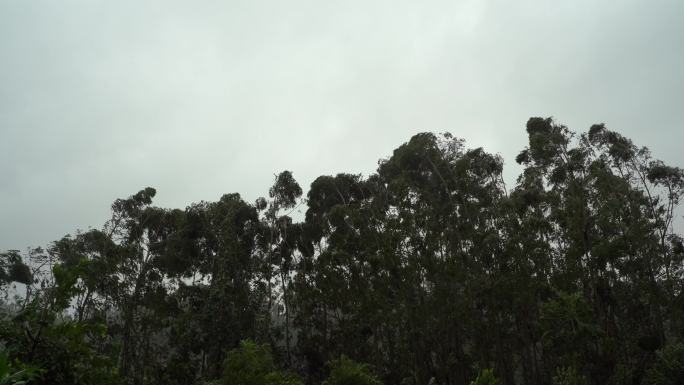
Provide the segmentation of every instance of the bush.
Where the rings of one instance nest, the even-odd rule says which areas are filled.
[[[476,379],[470,382],[470,385],[500,385],[500,381],[495,377],[491,369],[484,369],[478,376]]]
[[[221,383],[228,385],[302,385],[302,382],[295,376],[291,374],[277,370],[273,360],[270,348],[266,344],[259,345],[251,341],[243,340],[238,348],[231,350],[228,354],[224,364],[224,375]]]
[[[39,371],[35,368],[26,366],[20,369],[15,368],[10,362],[6,352],[0,352],[0,385],[23,385],[36,376]]]
[[[251,341],[246,340],[241,342],[239,347],[230,351],[228,354],[224,364],[224,377],[226,384],[245,385],[263,385],[265,376],[276,368],[275,367],[270,350],[267,345],[258,345]]]
[[[358,363],[343,355],[339,359],[331,361],[328,365],[330,366],[331,370],[330,376],[324,381],[322,385],[382,385],[382,382],[373,375],[367,365]]]

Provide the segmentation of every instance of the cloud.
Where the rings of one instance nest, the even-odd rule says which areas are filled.
[[[372,173],[378,160],[418,131],[449,131],[486,150],[503,154],[507,162],[506,178],[513,181],[517,171],[512,158],[525,144],[524,123],[529,116],[552,116],[576,130],[583,130],[600,121],[651,148],[656,156],[675,164],[681,161],[678,148],[684,136],[681,102],[684,85],[682,39],[684,28],[677,20],[684,7],[677,1],[603,3],[590,1],[556,3],[540,1],[289,1],[186,2],[182,1],[6,1],[0,5],[0,249],[42,245],[78,228],[99,227],[108,216],[109,203],[148,185],[158,188],[157,204],[181,208],[194,201],[217,199],[222,193],[238,191],[249,201],[266,193],[275,172],[289,168],[304,186],[319,175],[341,172]]]

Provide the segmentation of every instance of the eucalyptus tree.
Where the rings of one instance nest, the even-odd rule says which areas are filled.
[[[433,376],[440,382],[460,384],[468,382],[473,361],[496,359],[488,356],[490,341],[478,341],[473,338],[491,336],[487,333],[478,333],[477,329],[497,320],[495,309],[486,309],[490,305],[487,296],[498,282],[491,277],[499,270],[497,255],[500,248],[501,232],[497,210],[504,191],[501,176],[502,162],[499,157],[488,154],[480,149],[466,150],[462,141],[445,134],[441,139],[431,134],[419,134],[396,150],[391,158],[381,164],[378,173],[387,186],[389,203],[389,224],[399,235],[395,251],[403,268],[403,290],[405,336],[404,347],[409,353],[414,383],[428,382]]]
[[[302,190],[290,171],[283,171],[276,176],[273,184],[269,190],[269,201],[261,197],[256,203],[256,207],[261,213],[261,228],[258,234],[257,241],[260,252],[261,282],[265,287],[268,299],[266,306],[266,319],[270,343],[275,346],[278,342],[283,341],[285,349],[285,356],[286,362],[291,363],[292,349],[291,310],[291,300],[290,285],[296,262],[297,246],[300,242],[301,232],[301,225],[294,223],[290,215],[301,203]],[[273,317],[282,314],[284,319],[282,327],[271,322]],[[284,335],[279,339],[281,329]],[[282,312],[277,310],[282,306]]]
[[[152,206],[156,191],[150,187],[112,204],[112,217],[104,227],[74,234],[23,256],[14,250],[0,254],[0,287],[7,300],[11,281],[26,284],[26,290],[14,313],[0,320],[0,335],[11,359],[38,365],[45,375],[36,383],[187,384],[209,381],[231,383],[239,372],[256,381],[300,383],[289,371],[298,371],[309,384],[355,381],[379,383],[370,368],[387,384],[469,384],[471,380],[518,384],[579,383],[596,384],[653,383],[678,377],[684,334],[684,242],[676,229],[677,208],[684,193],[684,171],[652,158],[650,152],[601,124],[579,134],[547,118],[531,118],[527,123],[528,145],[515,160],[525,168],[511,189],[502,182],[503,159],[447,134],[420,133],[401,145],[368,176],[343,173],[315,178],[306,195],[289,170],[277,174],[267,197],[248,204],[239,194],[227,194],[213,202],[198,202],[180,210]],[[306,203],[306,213],[301,221],[294,212]]]
[[[367,264],[366,255],[360,250],[368,243],[360,243],[360,237],[365,236],[365,231],[357,226],[365,227],[367,222],[358,215],[359,204],[366,194],[358,176],[342,174],[333,177],[319,177],[312,183],[307,199],[306,221],[302,226],[298,246],[301,256],[294,282],[295,300],[297,310],[295,322],[298,332],[298,347],[308,364],[308,369],[315,378],[322,379],[325,369],[325,362],[346,351],[349,355],[351,348],[360,352],[367,345],[366,341],[358,340],[356,333],[361,322],[368,322],[358,318],[362,313],[358,307],[371,294],[367,287],[369,283],[362,270],[363,264]],[[368,318],[377,309],[367,309]]]
[[[192,221],[197,223],[198,230],[192,235],[198,252],[197,273],[191,285],[184,285],[182,297],[187,299],[185,310],[189,318],[195,320],[200,335],[188,335],[202,342],[200,348],[202,372],[207,378],[219,377],[227,348],[236,346],[240,340],[247,337],[253,338],[258,331],[254,327],[260,315],[263,298],[252,290],[257,275],[258,263],[254,257],[256,235],[259,230],[259,219],[255,207],[243,201],[238,194],[225,194],[217,202],[203,203],[191,207],[188,211],[194,217]]]
[[[679,331],[667,325],[679,325],[681,312],[672,304],[681,284],[682,261],[679,249],[681,238],[673,232],[674,210],[682,195],[684,172],[680,169],[652,160],[647,149],[637,147],[629,140],[601,125],[593,125],[588,133],[578,136],[550,119],[531,118],[526,125],[531,144],[517,158],[526,167],[516,192],[518,198],[532,198],[526,206],[528,211],[534,211],[544,226],[540,227],[537,236],[544,239],[551,259],[549,286],[555,291],[578,294],[577,301],[589,303],[588,318],[578,322],[596,331],[580,345],[545,341],[552,362],[567,361],[567,354],[581,356],[580,368],[595,383],[638,381],[648,360],[648,353],[665,344],[666,334],[679,335]],[[549,337],[562,331],[547,330],[545,335]],[[675,316],[667,321],[664,314]]]
[[[15,282],[21,283],[26,285],[31,283],[32,275],[29,267],[24,262],[18,250],[11,250],[9,251],[0,253],[0,288],[4,289],[6,285]]]
[[[427,382],[433,377],[447,383],[467,383],[473,359],[463,350],[474,324],[468,324],[477,308],[473,295],[473,275],[485,276],[493,270],[501,232],[496,217],[497,204],[504,195],[500,159],[479,149],[465,150],[462,142],[448,135],[419,134],[395,151],[393,156],[381,163],[377,173],[364,180],[357,176],[341,174],[335,177],[320,177],[311,185],[305,226],[318,252],[314,260],[308,262],[298,279],[301,309],[299,314],[302,331],[301,346],[318,365],[336,354],[343,353],[370,361],[382,368],[389,382],[409,381],[415,383]],[[311,352],[313,346],[319,346],[319,353]]]

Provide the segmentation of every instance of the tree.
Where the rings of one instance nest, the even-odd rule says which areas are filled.
[[[654,159],[649,151],[601,124],[579,134],[547,117],[527,120],[528,145],[515,159],[524,169],[512,188],[503,184],[503,159],[447,134],[418,133],[379,162],[377,171],[367,176],[343,173],[315,178],[306,195],[289,170],[277,174],[267,196],[250,205],[237,192],[177,210],[152,205],[156,191],[150,187],[112,204],[112,217],[103,228],[80,232],[24,254],[14,251],[0,253],[0,288],[4,295],[0,334],[10,359],[41,367],[45,375],[33,382],[158,384],[225,383],[301,384],[349,384],[366,383],[467,385],[472,383],[531,384],[625,384],[678,383],[679,343],[684,337],[684,242],[674,223],[684,191],[684,170]],[[24,297],[9,298],[13,281],[26,286]],[[292,214],[305,204],[305,218]]]

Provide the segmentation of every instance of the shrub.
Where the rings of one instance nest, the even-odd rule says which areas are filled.
[[[500,381],[494,376],[492,369],[484,369],[478,376],[476,379],[470,382],[470,385],[500,385]]]
[[[0,385],[23,385],[36,376],[39,371],[35,368],[27,366],[20,369],[15,368],[10,362],[6,352],[0,352]]]
[[[264,344],[259,345],[251,341],[243,340],[238,348],[231,350],[228,354],[224,364],[224,375],[221,384],[232,385],[302,385],[302,382],[294,375],[281,371],[277,371],[273,360],[270,348]]]
[[[364,364],[358,363],[343,355],[339,359],[331,361],[328,365],[330,366],[331,370],[330,376],[324,381],[322,385],[382,385],[382,382],[371,373],[368,365]]]

